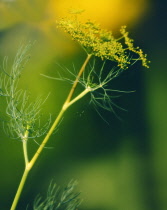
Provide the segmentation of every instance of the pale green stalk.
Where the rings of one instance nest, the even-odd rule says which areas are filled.
[[[28,159],[27,147],[28,129],[27,130],[23,139],[23,149],[25,161],[25,168],[21,181],[14,199],[13,203],[11,207],[11,210],[15,210],[19,199],[29,172],[32,168],[47,142],[54,131],[56,127],[59,123],[63,115],[68,108],[74,103],[80,99],[90,91],[89,89],[86,89],[73,99],[72,98],[72,97],[77,85],[80,78],[85,69],[85,68],[89,61],[92,55],[88,54],[86,59],[81,68],[75,80],[67,98],[64,103],[58,115],[50,129],[46,135],[43,141],[40,145],[38,149],[30,161]]]
[[[69,94],[64,104],[67,104],[71,99],[75,89],[78,83],[79,79],[84,71],[86,66],[90,59],[92,55],[90,54],[88,54],[86,59],[81,68],[77,76],[75,81],[74,82]]]
[[[29,133],[27,129],[25,133],[25,134],[22,141],[23,141],[23,150],[25,162],[25,167],[27,165],[29,161],[28,158],[27,144],[28,136]]]
[[[14,210],[16,208],[18,200],[22,191],[22,189],[26,180],[29,170],[28,167],[29,163],[28,156],[27,145],[28,135],[29,133],[27,129],[24,135],[22,140],[23,144],[23,151],[25,162],[25,170],[22,177],[21,181],[16,194],[15,197],[15,198],[12,205],[11,210]]]

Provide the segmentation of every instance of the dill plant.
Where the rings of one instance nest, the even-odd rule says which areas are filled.
[[[42,126],[40,122],[40,116],[41,108],[46,99],[39,98],[38,97],[34,103],[29,103],[29,96],[27,92],[19,88],[19,80],[23,70],[24,66],[28,59],[27,53],[31,45],[31,44],[20,48],[16,56],[10,72],[7,71],[5,66],[6,60],[4,62],[0,80],[0,96],[4,96],[7,102],[6,113],[8,120],[4,126],[6,133],[13,138],[20,139],[23,145],[23,151],[25,163],[25,169],[19,186],[10,210],[15,210],[24,186],[25,182],[30,171],[34,165],[49,139],[60,122],[62,117],[69,107],[82,98],[87,94],[91,94],[91,102],[107,110],[112,110],[112,91],[116,91],[109,88],[109,83],[136,62],[141,61],[142,65],[147,68],[149,67],[149,62],[146,55],[139,47],[135,47],[132,39],[130,38],[125,26],[121,27],[120,32],[120,37],[116,38],[113,35],[111,31],[101,29],[99,25],[93,22],[89,21],[81,23],[75,14],[72,18],[61,18],[57,23],[58,28],[63,30],[70,35],[73,40],[79,43],[86,53],[86,57],[81,67],[76,75],[69,71],[74,77],[71,88],[60,111],[52,125],[50,119]],[[59,203],[55,199],[57,195],[56,186],[52,183],[48,190],[47,198],[42,202],[41,197],[37,197],[34,203],[34,210],[47,209],[66,209],[71,210],[76,209],[78,205],[78,200],[75,205],[59,208]],[[42,143],[41,143],[31,159],[29,159],[27,144],[30,138],[34,139],[44,135]],[[95,65],[95,61],[92,66],[90,64],[92,57],[96,59],[98,56],[102,61],[103,63],[101,67]],[[106,73],[104,71],[107,59],[113,62],[113,67]],[[74,94],[78,85],[82,85],[83,89],[78,95]],[[60,76],[58,79],[66,80],[72,80]],[[74,188],[70,184],[70,191]],[[70,198],[68,201],[74,200]],[[49,77],[56,80],[56,78]]]

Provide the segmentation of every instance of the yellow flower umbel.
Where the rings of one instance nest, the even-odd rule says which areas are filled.
[[[64,31],[71,35],[72,39],[75,40],[83,47],[87,54],[90,54],[99,57],[103,60],[105,59],[117,62],[118,67],[122,69],[127,69],[129,65],[133,64],[135,59],[136,60],[141,60],[143,66],[149,68],[148,64],[149,62],[146,57],[147,55],[143,53],[143,51],[138,47],[134,47],[132,39],[128,37],[128,32],[126,32],[125,28],[127,27],[123,26],[120,30],[122,36],[120,38],[116,38],[113,36],[111,31],[108,31],[100,28],[100,26],[94,22],[88,21],[84,23],[79,22],[77,18],[76,17],[70,19],[68,18],[63,18],[58,21],[58,27],[62,28]],[[125,41],[124,45],[122,42],[123,38]],[[130,52],[133,52],[133,55],[130,54]]]

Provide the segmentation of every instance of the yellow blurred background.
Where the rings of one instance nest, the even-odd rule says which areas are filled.
[[[58,185],[64,186],[72,179],[78,179],[78,190],[82,192],[80,196],[83,200],[80,210],[167,210],[167,151],[167,136],[166,109],[167,105],[166,90],[166,36],[167,32],[165,19],[166,15],[165,7],[167,3],[156,0],[88,0],[79,1],[73,0],[52,0],[48,1],[40,0],[0,0],[0,58],[2,67],[4,57],[8,55],[8,69],[12,65],[12,61],[20,44],[30,42],[34,42],[30,52],[31,58],[25,69],[20,81],[22,88],[30,91],[32,100],[39,95],[47,95],[50,91],[50,96],[43,109],[44,121],[51,112],[53,119],[59,111],[70,88],[70,84],[44,78],[41,73],[56,77],[58,71],[63,71],[61,65],[73,70],[73,63],[76,69],[82,64],[85,54],[80,47],[61,31],[56,28],[56,20],[78,10],[85,10],[79,18],[83,21],[90,19],[99,22],[102,28],[110,29],[116,35],[121,25],[127,25],[131,35],[135,39],[135,43],[142,48],[152,62],[150,70],[144,69],[138,65],[128,71],[119,78],[114,85],[122,90],[136,90],[135,93],[122,95],[115,103],[128,110],[128,113],[116,109],[116,113],[122,120],[118,119],[114,114],[100,110],[101,115],[108,121],[109,125],[101,119],[89,102],[89,96],[76,104],[67,112],[57,132],[50,140],[48,147],[53,149],[45,149],[28,178],[25,188],[17,209],[26,209],[26,205],[30,202],[30,209],[33,200],[39,192],[44,195],[51,179],[55,179]],[[1,164],[0,171],[0,209],[9,209],[23,171],[24,165],[21,141],[8,139],[1,128],[0,153]],[[33,141],[28,144],[31,155],[37,149],[38,145]],[[0,105],[0,119],[4,118],[5,107],[2,101]]]

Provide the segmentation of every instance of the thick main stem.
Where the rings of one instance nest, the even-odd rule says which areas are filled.
[[[12,205],[11,208],[11,210],[15,210],[16,207],[21,194],[23,188],[29,172],[29,168],[28,170],[26,167],[24,172],[20,183],[16,194]]]
[[[16,194],[12,205],[11,210],[15,210],[23,188],[29,172],[35,163],[38,157],[42,151],[50,137],[59,123],[64,113],[70,106],[81,98],[89,92],[91,90],[86,89],[77,96],[72,100],[71,101],[74,92],[79,81],[79,79],[84,71],[86,66],[88,63],[91,57],[92,56],[88,54],[86,59],[81,68],[75,80],[67,98],[64,103],[61,110],[58,115],[50,129],[46,135],[43,141],[40,145],[38,149],[30,161],[28,161],[27,146],[27,138],[23,143],[23,148],[25,161],[26,167],[19,186]]]

